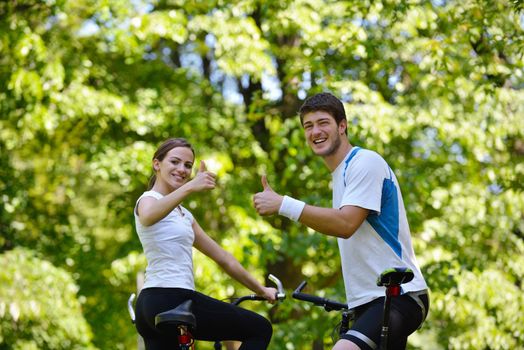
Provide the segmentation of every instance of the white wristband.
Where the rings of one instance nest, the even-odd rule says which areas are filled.
[[[294,221],[298,221],[306,203],[288,196],[284,196],[283,200],[279,209],[279,214],[289,218]]]

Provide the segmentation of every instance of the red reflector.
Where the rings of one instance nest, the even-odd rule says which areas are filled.
[[[179,335],[178,339],[179,343],[184,345],[191,344],[192,340],[191,336],[187,334],[183,334],[185,335]]]
[[[399,296],[401,291],[401,289],[400,285],[395,285],[387,288],[387,295],[390,296]]]

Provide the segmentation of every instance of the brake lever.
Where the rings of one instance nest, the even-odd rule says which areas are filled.
[[[272,274],[269,274],[268,279],[272,281],[277,287],[277,292],[276,299],[282,301],[280,300],[284,300],[286,296],[285,291],[283,287],[282,283],[277,277]]]

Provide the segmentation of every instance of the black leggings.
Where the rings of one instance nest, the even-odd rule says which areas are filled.
[[[427,294],[412,296],[406,294],[391,298],[388,339],[388,349],[401,350],[406,348],[407,340],[408,336],[419,328],[423,322],[427,313],[429,306],[429,299]],[[370,302],[355,308],[355,320],[350,330],[340,338],[349,340],[358,345],[361,349],[366,350],[377,349],[380,343],[380,337],[382,324],[384,297],[380,297]]]
[[[138,297],[136,305],[136,327],[139,333],[143,337],[146,349],[151,350],[173,349],[178,343],[176,334],[165,335],[156,330],[154,320],[156,314],[172,309],[188,299],[193,301],[193,313],[196,318],[196,329],[193,335],[197,340],[215,341],[220,340],[235,340],[243,342],[240,349],[249,350],[267,349],[272,335],[272,326],[268,320],[256,313],[231,304],[214,299],[196,291],[178,288],[146,288],[141,291]]]

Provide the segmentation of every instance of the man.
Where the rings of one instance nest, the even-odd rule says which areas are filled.
[[[376,286],[377,277],[386,269],[394,267],[407,267],[414,271],[415,278],[410,282],[402,285],[402,295],[392,299],[389,329],[389,349],[405,349],[408,335],[420,327],[426,316],[429,304],[426,284],[415,257],[405,210],[398,182],[392,170],[381,156],[372,151],[352,146],[347,137],[347,120],[342,102],[330,93],[321,93],[306,99],[299,112],[307,143],[315,154],[321,156],[332,174],[333,190],[333,204],[331,209],[310,205],[296,199],[276,193],[269,185],[265,176],[261,177],[264,191],[255,194],[253,200],[255,208],[260,215],[270,215],[278,213],[324,234],[337,237],[348,305],[355,310],[356,319],[352,327],[334,346],[334,350],[377,349],[380,341],[384,295],[384,288]]]

